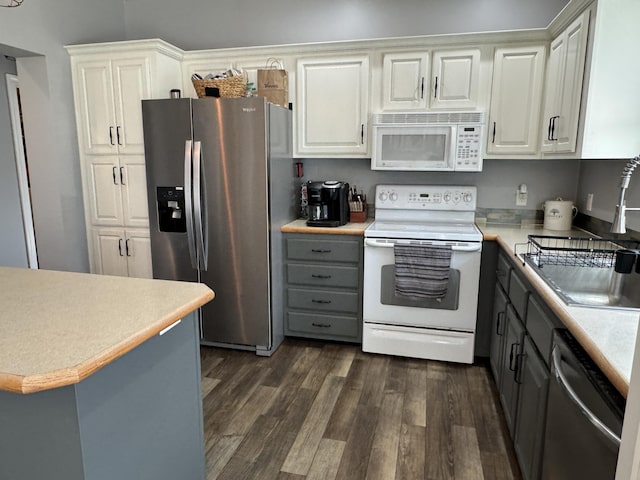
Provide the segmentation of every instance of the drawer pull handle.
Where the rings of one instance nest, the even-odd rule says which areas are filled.
[[[330,279],[331,277],[331,275],[313,274],[312,273],[312,278],[323,279]]]
[[[311,251],[314,253],[331,253],[331,250],[329,249],[312,249]]]
[[[312,326],[322,328],[330,328],[331,326],[331,324],[327,324],[317,323],[313,322],[315,323],[312,323]]]
[[[325,304],[329,304],[332,302],[329,300],[321,300],[311,299],[312,303]]]

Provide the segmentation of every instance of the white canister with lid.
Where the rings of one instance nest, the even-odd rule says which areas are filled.
[[[544,223],[543,228],[550,230],[570,230],[571,228],[573,218],[577,215],[578,211],[571,201],[564,200],[559,197],[554,200],[549,200],[545,202],[543,206],[544,210]]]

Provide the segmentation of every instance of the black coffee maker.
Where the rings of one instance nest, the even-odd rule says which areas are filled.
[[[306,223],[308,226],[319,227],[337,227],[348,223],[349,219],[349,209],[348,200],[349,184],[344,182],[336,181],[307,181],[307,188],[309,218]]]

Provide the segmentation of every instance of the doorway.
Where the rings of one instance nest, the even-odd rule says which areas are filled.
[[[27,255],[28,268],[38,269],[38,263],[36,242],[31,202],[30,184],[28,164],[23,129],[19,82],[17,75],[10,74],[6,74],[6,83],[8,99],[10,119],[16,164],[17,177],[24,232],[25,244]]]

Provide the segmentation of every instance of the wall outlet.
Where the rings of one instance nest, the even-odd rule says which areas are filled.
[[[586,211],[590,212],[592,210],[594,194],[593,193],[589,193],[587,196],[586,209]]]
[[[517,192],[516,197],[516,206],[526,206],[527,204],[528,196],[527,192]]]

